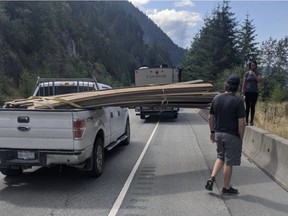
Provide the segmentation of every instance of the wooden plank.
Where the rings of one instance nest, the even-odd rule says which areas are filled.
[[[99,91],[94,91],[70,94],[60,95],[52,97],[31,97],[27,99],[16,100],[6,103],[6,107],[20,107],[32,109],[44,109],[51,108],[55,109],[70,108],[94,108],[104,106],[138,106],[146,103],[153,104],[177,104],[177,106],[189,106],[193,107],[205,104],[207,107],[217,92],[212,92],[213,86],[208,83],[183,83],[160,85],[133,87],[129,87]]]

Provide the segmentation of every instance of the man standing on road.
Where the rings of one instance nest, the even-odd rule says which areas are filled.
[[[240,77],[235,75],[231,75],[225,84],[225,92],[218,95],[213,98],[211,105],[208,119],[211,133],[210,138],[212,142],[217,144],[217,158],[214,165],[211,176],[208,180],[205,188],[210,191],[212,191],[215,178],[219,172],[224,165],[223,174],[224,172],[224,186],[222,189],[222,194],[238,194],[238,190],[231,187],[230,183],[231,179],[233,166],[239,166],[241,162],[242,142],[244,134],[245,128],[245,112],[244,103],[242,99],[236,95],[240,82]]]

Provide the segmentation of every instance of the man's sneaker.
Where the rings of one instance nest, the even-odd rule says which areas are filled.
[[[231,187],[228,189],[227,189],[223,187],[222,190],[222,194],[229,195],[238,194],[239,193],[238,190]]]
[[[211,191],[213,190],[213,186],[215,179],[216,178],[212,177],[208,179],[206,184],[205,189]]]

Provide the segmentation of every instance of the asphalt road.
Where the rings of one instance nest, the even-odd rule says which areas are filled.
[[[7,216],[55,216],[79,215],[108,216],[140,216],[144,215],[151,216],[189,216],[193,215],[200,216],[227,215],[252,216],[256,215],[267,216],[288,215],[288,193],[247,159],[243,155],[241,167],[234,167],[232,183],[241,193],[236,196],[222,196],[220,192],[223,184],[222,173],[217,177],[213,192],[206,191],[204,187],[215,159],[215,145],[209,141],[209,131],[207,122],[199,115],[197,109],[182,109],[177,119],[149,118],[143,121],[130,109],[131,133],[131,142],[128,146],[116,148],[106,154],[106,161],[104,174],[96,179],[85,176],[82,172],[68,167],[38,168],[27,171],[21,177],[6,177],[0,174],[0,216]]]

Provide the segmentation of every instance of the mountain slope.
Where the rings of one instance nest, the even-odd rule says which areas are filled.
[[[0,101],[5,95],[16,96],[15,90],[22,96],[29,96],[38,76],[43,77],[88,77],[95,76],[100,81],[113,86],[130,85],[134,82],[134,70],[144,64],[149,65],[157,65],[164,63],[178,65],[182,57],[181,50],[151,21],[145,18],[147,24],[142,26],[135,16],[123,9],[127,5],[133,10],[133,14],[141,13],[140,17],[145,16],[129,2],[94,1],[74,2],[75,1],[61,2],[47,1],[43,2],[8,1],[0,3]],[[157,30],[160,34],[152,35]],[[154,29],[149,31],[145,29]]]
[[[149,45],[153,44],[157,44],[160,45],[166,49],[167,49],[171,59],[174,65],[177,66],[181,65],[182,60],[184,56],[187,52],[188,51],[176,45],[158,26],[142,12],[132,4],[129,2],[117,2],[120,8],[121,8],[131,15],[136,18],[144,33],[144,43]]]

